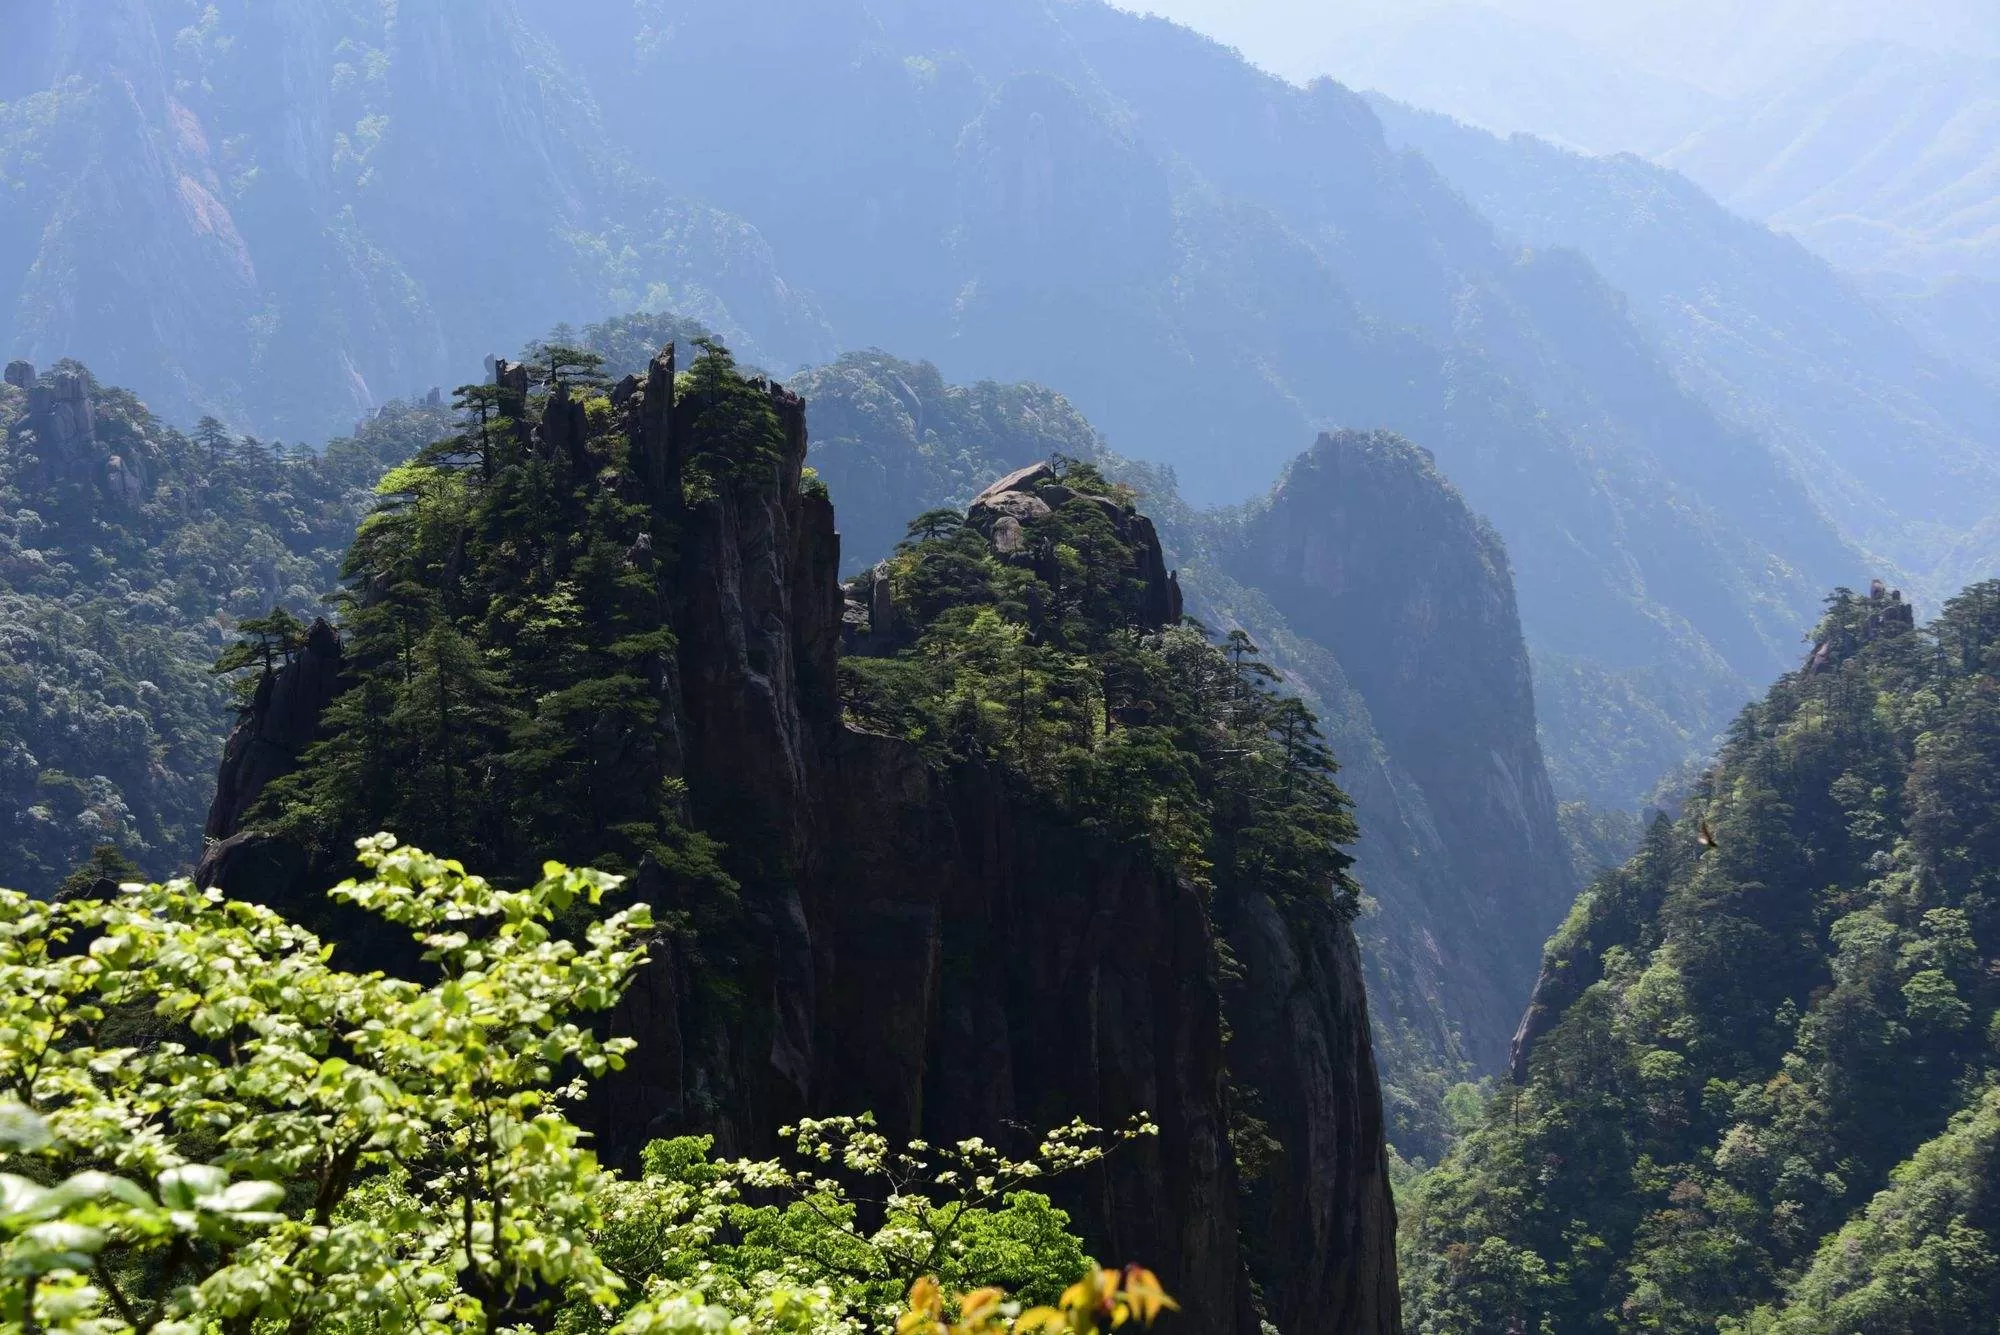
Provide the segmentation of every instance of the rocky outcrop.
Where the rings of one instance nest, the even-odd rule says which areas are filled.
[[[1478,1072],[1498,1072],[1508,1064],[1514,1022],[1534,986],[1543,943],[1562,918],[1576,889],[1537,736],[1531,677],[1505,551],[1491,529],[1469,509],[1423,449],[1386,433],[1340,432],[1324,436],[1292,465],[1269,501],[1250,514],[1238,544],[1224,555],[1227,574],[1259,591],[1290,628],[1338,658],[1332,689],[1351,692],[1385,756],[1341,753],[1361,766],[1350,782],[1363,828],[1356,870],[1381,907],[1365,924],[1375,976],[1394,991],[1387,1008],[1398,1018],[1440,1017],[1430,1056],[1460,1051]]]
[[[1831,671],[1865,645],[1875,641],[1911,632],[1915,629],[1914,605],[1906,601],[1901,590],[1888,588],[1882,579],[1873,579],[1867,597],[1842,604],[1806,657],[1802,670],[1809,674]]]
[[[343,857],[333,850],[312,848],[249,824],[251,813],[270,782],[295,771],[307,747],[318,737],[325,711],[344,685],[344,655],[339,635],[324,619],[316,619],[298,651],[281,667],[264,673],[226,742],[194,877],[198,885],[220,887],[233,897],[277,906],[326,939],[347,943],[345,964],[393,970],[422,967],[407,937],[385,932],[365,913],[329,900],[319,891],[350,872]]]
[[[34,377],[31,365],[17,363],[26,368],[27,411],[15,429],[18,439],[35,458],[39,476],[34,479],[38,486],[49,487],[88,480],[96,460],[95,416],[89,384],[81,375],[63,371],[40,380]]]
[[[1024,527],[1050,514],[1054,508],[1078,497],[1078,493],[1058,482],[1053,465],[1040,461],[1009,474],[978,493],[967,512],[966,522],[986,535],[1000,553],[1012,555],[1022,550]],[[1141,618],[1149,628],[1178,624],[1184,612],[1177,575],[1167,569],[1159,536],[1151,519],[1138,513],[1133,505],[1100,495],[1084,494],[1083,499],[1101,508],[1115,531],[1135,555],[1146,594]]]
[[[669,959],[629,995],[622,1024],[648,1037],[632,1079],[611,1094],[607,1141],[700,1127],[744,1148],[766,1145],[771,1127],[804,1111],[871,1109],[895,1135],[1007,1137],[1077,1115],[1107,1126],[1148,1111],[1162,1127],[1160,1139],[1121,1153],[1066,1202],[1111,1255],[1153,1257],[1202,1330],[1250,1330],[1248,1277],[1239,1250],[1212,942],[1203,904],[1191,888],[1090,835],[1038,813],[981,769],[937,773],[910,744],[840,726],[834,664],[849,598],[835,581],[839,551],[832,506],[797,485],[806,445],[803,404],[772,387],[787,446],[775,485],[728,488],[687,508],[679,532],[677,688],[690,804],[698,826],[721,839],[761,942],[745,991],[761,1000],[734,1023],[716,1024],[681,961]],[[870,572],[864,583],[875,649],[886,648],[898,630],[886,573]],[[1152,603],[1178,617],[1155,539],[1141,564],[1159,577]],[[1121,529],[1150,538],[1143,520],[1121,510]],[[982,504],[994,511],[1022,495],[997,489]]]
[[[842,651],[849,654],[876,656],[892,653],[908,640],[907,628],[899,617],[888,562],[882,561],[843,584]],[[1006,546],[996,536],[996,546],[1005,551],[1018,550],[1018,541]],[[1019,526],[1015,523],[1013,531],[1018,539]]]
[[[26,391],[26,411],[9,433],[28,464],[21,478],[31,488],[82,498],[87,505],[99,501],[127,510],[143,503],[151,492],[151,472],[143,452],[146,441],[124,432],[125,444],[114,449],[99,437],[96,406],[89,377],[75,370],[59,368],[46,377],[38,377],[32,363],[17,360],[6,367],[5,383]]]
[[[686,939],[663,939],[611,1021],[640,1045],[587,1112],[605,1154],[624,1162],[657,1135],[709,1132],[724,1152],[767,1152],[779,1125],[803,1113],[872,1110],[891,1134],[1006,1141],[1076,1116],[1110,1127],[1145,1111],[1161,1131],[1054,1191],[1100,1255],[1151,1264],[1185,1307],[1176,1328],[1205,1335],[1255,1335],[1259,1328],[1232,1135],[1232,1079],[1252,1085],[1281,1117],[1287,1160],[1255,1202],[1283,1239],[1262,1282],[1286,1332],[1397,1330],[1391,1206],[1365,1003],[1353,935],[1335,912],[1304,928],[1251,905],[1230,938],[1247,967],[1242,1004],[1260,1033],[1253,1070],[1228,1071],[1211,911],[1195,888],[1103,836],[1044,809],[978,764],[938,769],[910,742],[851,729],[842,722],[836,660],[861,603],[885,636],[896,622],[886,577],[842,588],[833,507],[805,485],[806,405],[777,384],[764,385],[784,439],[774,471],[704,469],[715,485],[685,500],[680,480],[700,449],[695,404],[675,399],[671,351],[616,390],[634,473],[653,507],[652,556],[677,642],[655,675],[663,719],[643,764],[684,781],[691,823],[719,841],[742,908],[724,987]],[[300,660],[263,691],[232,748],[217,811],[241,812],[255,745],[315,677]],[[1178,620],[1181,602],[1149,520],[1107,501],[1145,581],[1151,627]],[[235,831],[204,874],[224,883],[253,865],[259,878],[293,878],[277,840]],[[979,499],[967,521],[993,532],[1025,501],[1046,507],[1047,474],[1026,469]],[[647,866],[632,893],[672,909],[673,881]]]
[[[264,672],[225,747],[215,795],[204,830],[206,839],[220,842],[238,834],[257,799],[272,780],[295,770],[306,747],[315,739],[321,717],[342,686],[343,654],[338,633],[323,619],[314,620],[300,649],[283,666]]]

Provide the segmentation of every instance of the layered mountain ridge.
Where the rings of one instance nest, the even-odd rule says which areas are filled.
[[[344,419],[355,404],[447,379],[489,340],[523,341],[559,317],[669,306],[700,317],[752,361],[785,370],[846,345],[924,350],[955,380],[1037,380],[1070,395],[1123,454],[1172,464],[1193,500],[1242,499],[1320,429],[1388,427],[1421,442],[1510,545],[1532,650],[1570,685],[1539,702],[1564,795],[1630,805],[1664,766],[1700,748],[1731,703],[1783,668],[1816,592],[1862,564],[1755,430],[1724,423],[1687,392],[1587,264],[1520,254],[1421,161],[1385,141],[1374,112],[1332,83],[1298,90],[1182,29],[1098,5],[762,4],[743,10],[589,4],[546,12],[300,1],[269,14],[129,0],[110,19],[119,40],[78,44],[68,8],[8,113],[2,171],[23,181],[0,226],[35,263],[13,305],[11,342],[40,358],[77,351],[179,416],[199,401],[268,431]],[[1589,762],[1581,738],[1625,729],[1645,761],[1606,773]],[[257,397],[291,381],[346,387],[301,412],[302,396]],[[90,203],[98,178],[133,200],[113,218]],[[724,134],[680,123],[673,106],[697,106]],[[114,309],[137,304],[161,316],[118,324]],[[163,333],[143,354],[129,339],[139,326]]]
[[[1718,415],[1772,442],[1825,514],[1852,543],[1887,560],[1932,604],[1989,572],[1996,556],[1984,523],[2000,493],[1993,424],[2000,419],[2000,387],[1906,329],[1854,282],[1796,242],[1733,214],[1682,176],[1631,156],[1588,158],[1525,136],[1502,139],[1434,114],[1375,99],[1391,141],[1417,150],[1503,230],[1530,246],[1573,248],[1632,300],[1634,318],[1658,343],[1681,379]],[[1745,520],[1781,532],[1776,513]]]

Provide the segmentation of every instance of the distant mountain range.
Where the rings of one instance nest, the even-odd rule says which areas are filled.
[[[1988,379],[2000,379],[2000,279],[1983,279],[1960,276],[1923,283],[1878,273],[1866,282],[1874,297],[1898,313],[1906,325],[1943,354],[1985,374]]]
[[[1978,284],[1963,284],[1961,298],[1908,296],[1913,315],[1904,322],[1806,247],[1736,215],[1677,173],[1629,155],[1588,158],[1523,135],[1504,140],[1452,120],[1377,98],[1373,102],[1393,142],[1420,152],[1494,224],[1533,248],[1573,247],[1631,300],[1631,312],[1669,358],[1679,379],[1722,416],[1783,450],[1820,507],[1854,543],[1888,562],[1927,595],[1941,597],[1996,566],[2000,553],[1986,538],[1967,539],[2000,504],[2000,463],[1993,452],[2000,393],[1964,351],[1975,346],[1980,307]],[[1911,326],[1921,305],[1940,326],[1929,339]]]
[[[754,1],[727,8],[580,0],[561,9],[317,0],[192,11],[165,0],[66,1],[10,50],[0,122],[0,340],[41,365],[73,353],[179,421],[209,412],[263,435],[324,437],[385,397],[463,380],[492,347],[516,348],[557,321],[668,307],[703,321],[749,361],[780,372],[870,344],[931,357],[953,379],[1035,380],[1067,394],[1122,454],[1171,465],[1191,503],[1235,502],[1257,493],[1322,429],[1388,427],[1417,442],[1505,540],[1537,669],[1540,720],[1561,794],[1626,806],[1711,740],[1738,701],[1789,664],[1823,589],[1888,572],[1921,591],[1975,577],[1999,539],[1981,532],[2000,457],[1992,390],[1883,318],[1803,253],[1733,219],[1675,176],[1516,149],[1475,171],[1471,142],[1418,124],[1327,83],[1294,88],[1183,28],[1097,4]],[[1529,217],[1561,177],[1564,203]]]
[[[323,435],[384,395],[463,380],[493,346],[516,347],[556,321],[668,306],[704,320],[750,360],[778,371],[870,344],[929,355],[953,379],[1037,380],[1067,394],[1125,455],[1172,464],[1192,502],[1243,500],[1322,429],[1389,427],[1418,442],[1504,539],[1519,582],[1523,626],[1545,672],[1539,705],[1564,792],[1624,804],[1708,740],[1734,703],[1789,663],[1823,587],[1870,573],[1785,451],[1702,402],[1600,272],[1574,252],[1524,253],[1420,158],[1391,145],[1365,102],[1330,83],[1298,90],[1183,28],[1098,5],[755,1],[726,8],[582,0],[561,9],[323,0],[193,11],[159,0],[85,8],[70,0],[11,57],[13,87],[0,136],[0,248],[7,348],[43,363],[72,352],[182,421],[208,410],[262,434]]]
[[[1345,82],[1500,133],[1526,132],[1591,153],[1635,152],[1675,168],[1737,212],[1787,232],[1842,269],[1895,273],[1926,281],[1954,275],[2000,278],[2000,40],[1997,22],[1986,46],[1857,38],[1867,25],[1837,25],[1795,15],[1794,59],[1768,65],[1748,88],[1734,87],[1746,74],[1681,64],[1677,77],[1614,48],[1585,41],[1570,27],[1538,23],[1483,3],[1421,6],[1342,36],[1320,62]],[[1754,48],[1771,34],[1745,31],[1740,44]]]
[[[2000,59],[1944,54],[1891,44],[1844,48],[1768,90],[1724,111],[1661,156],[1663,162],[1686,173],[1733,209],[1791,233],[1839,266],[1855,270],[1882,269],[1930,280],[1956,274],[2000,279]]]
[[[1675,147],[1693,127],[1708,123],[1726,99],[1694,83],[1637,67],[1560,29],[1515,17],[1486,4],[1461,3],[1418,9],[1345,35],[1324,57],[1325,68],[1354,88],[1381,91],[1395,99],[1500,132],[1528,132],[1589,153],[1660,153]]]

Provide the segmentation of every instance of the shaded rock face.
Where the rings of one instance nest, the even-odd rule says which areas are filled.
[[[151,472],[139,453],[110,453],[97,434],[97,414],[88,377],[62,369],[39,378],[32,363],[14,360],[5,369],[5,383],[27,391],[26,411],[13,432],[19,446],[34,461],[26,479],[32,486],[96,498],[115,507],[131,509],[145,502],[151,491]]]
[[[833,880],[844,889],[827,904],[828,963],[821,1020],[820,1081],[831,1107],[873,1107],[895,1133],[983,1135],[1007,1144],[1011,1127],[1049,1125],[1076,1115],[1109,1127],[1148,1111],[1161,1128],[1159,1138],[1122,1149],[1098,1172],[1057,1192],[1111,1256],[1164,1258],[1194,1329],[1255,1330],[1237,1237],[1237,1186],[1228,1138],[1221,1030],[1209,923],[1194,889],[1073,829],[1036,818],[990,774],[975,770],[937,775],[896,739],[848,733],[835,753]]]
[[[769,1151],[777,1126],[803,1113],[873,1111],[892,1136],[987,1136],[999,1142],[1078,1116],[1107,1127],[1146,1111],[1161,1130],[1054,1192],[1101,1255],[1151,1264],[1184,1305],[1179,1330],[1254,1335],[1259,1328],[1241,1231],[1246,1207],[1229,1134],[1232,1099],[1210,911],[1191,885],[1033,805],[982,767],[934,768],[906,742],[842,724],[836,660],[875,579],[842,590],[833,507],[799,485],[806,451],[805,404],[778,386],[768,387],[786,442],[774,479],[732,482],[691,505],[680,494],[693,413],[674,399],[671,351],[618,391],[634,466],[655,506],[658,571],[674,611],[677,651],[661,668],[660,762],[685,780],[694,824],[723,842],[754,944],[730,979],[733,1003],[701,986],[684,941],[662,940],[611,1021],[639,1041],[626,1070],[605,1083],[586,1114],[610,1159],[630,1163],[649,1138],[695,1131],[714,1134],[723,1153]],[[1240,1003],[1261,1033],[1252,1068],[1234,1074],[1282,1112],[1289,1159],[1255,1203],[1283,1239],[1262,1281],[1284,1331],[1392,1332],[1399,1329],[1381,1112],[1354,936],[1331,912],[1315,931],[1282,923],[1267,903],[1230,932],[1248,967]],[[261,694],[231,742],[218,812],[247,810],[261,781],[259,742],[291,733],[287,702],[308,700],[304,657]],[[254,831],[234,831],[203,866],[208,882],[309,885],[297,853]],[[1179,595],[1148,520],[1122,508],[1119,529],[1140,544],[1156,626],[1179,617]],[[642,869],[634,893],[671,908],[673,889]],[[865,609],[893,624],[887,604]]]
[[[271,781],[295,770],[306,747],[314,740],[320,718],[341,687],[343,659],[339,635],[324,619],[314,621],[299,652],[281,668],[263,675],[241,722],[228,738],[204,834],[210,840],[223,841],[239,833],[253,803]]]
[[[1464,1053],[1483,1072],[1506,1067],[1515,1021],[1534,986],[1543,943],[1564,914],[1576,889],[1537,737],[1530,674],[1505,553],[1491,529],[1473,515],[1419,447],[1384,433],[1325,434],[1290,470],[1268,503],[1251,516],[1239,546],[1224,558],[1229,575],[1261,590],[1294,630],[1332,651],[1395,767],[1423,795],[1419,834],[1449,874],[1427,876],[1432,902],[1384,901],[1378,932],[1415,989],[1448,999],[1444,1008],[1463,1024]],[[1369,793],[1356,791],[1364,819],[1360,870],[1366,886],[1370,858]]]
[[[318,738],[323,714],[343,687],[344,654],[338,634],[323,618],[314,620],[302,648],[281,668],[264,674],[226,742],[194,877],[199,885],[221,887],[233,897],[277,906],[326,939],[365,938],[370,968],[420,968],[408,940],[373,932],[366,914],[335,903],[320,892],[348,873],[347,867],[330,865],[324,853],[248,825],[254,805],[270,783],[296,770],[307,747]]]
[[[1380,1208],[1390,1195],[1384,1127],[1359,948],[1350,926],[1330,918],[1307,925],[1288,924],[1268,897],[1253,894],[1230,906],[1221,926],[1244,975],[1226,998],[1232,1027],[1231,1064],[1239,1085],[1253,1090],[1282,1150],[1264,1172],[1269,1182],[1251,1195],[1250,1226],[1268,1260],[1262,1277],[1271,1319],[1281,1331],[1400,1331],[1393,1209]]]

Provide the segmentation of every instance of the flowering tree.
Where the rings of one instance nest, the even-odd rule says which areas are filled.
[[[611,1330],[617,1332],[845,1332],[900,1321],[905,1331],[1035,1329],[1095,1330],[1121,1312],[1149,1319],[1166,1300],[1145,1272],[1101,1272],[1082,1258],[1059,1213],[1020,1189],[1044,1176],[1097,1160],[1112,1143],[1079,1124],[1052,1133],[1032,1158],[1014,1162],[976,1139],[942,1150],[891,1147],[865,1117],[803,1123],[791,1133],[799,1163],[709,1162],[704,1142],[656,1143],[645,1178],[627,1182],[600,1166],[564,1113],[589,1078],[620,1067],[631,1040],[598,1037],[583,1018],[609,1010],[645,957],[646,907],[593,916],[576,937],[554,929],[572,904],[598,904],[618,878],[548,863],[535,885],[506,890],[382,834],[358,844],[366,875],[331,894],[412,932],[435,976],[428,984],[334,968],[322,942],[270,910],[180,881],[54,904],[0,891],[0,1317],[9,1329],[103,1335],[131,1332]],[[976,1246],[997,1236],[1023,1241],[1032,1257],[1087,1274],[1056,1306],[1023,1310],[990,1286],[947,1297],[1006,1265],[979,1262]],[[884,1284],[908,1299],[900,1313],[880,1301]],[[878,1197],[857,1196],[851,1183],[886,1186]],[[885,1221],[864,1232],[857,1204]],[[1006,1233],[1023,1218],[1055,1226]],[[782,1203],[746,1205],[746,1190]]]

